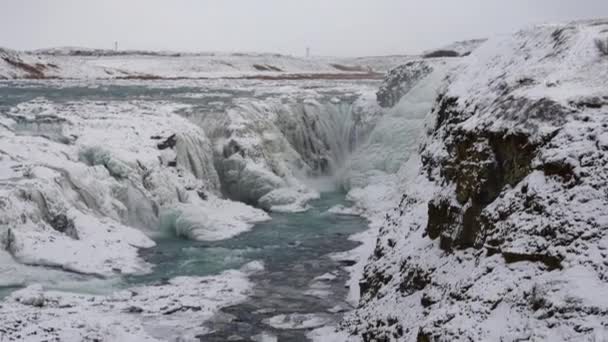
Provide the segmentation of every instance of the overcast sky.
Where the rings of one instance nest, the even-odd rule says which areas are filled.
[[[303,55],[308,45],[313,55],[330,55],[353,56],[416,53],[455,41],[511,32],[530,24],[536,23],[608,16],[608,0],[94,0],[0,0],[0,46],[18,49],[30,49],[60,46],[82,46],[100,48],[112,48],[115,40],[121,49],[143,49],[197,51],[258,51]]]

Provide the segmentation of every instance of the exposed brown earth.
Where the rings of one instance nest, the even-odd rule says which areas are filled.
[[[42,79],[47,78],[43,71],[47,69],[47,65],[39,63],[32,65],[23,62],[19,60],[14,60],[7,57],[3,57],[4,61],[9,64],[28,73],[24,78],[37,79]]]

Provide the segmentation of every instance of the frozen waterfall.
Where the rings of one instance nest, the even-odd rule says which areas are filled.
[[[393,108],[385,109],[378,106],[374,93],[348,94],[323,98],[283,99],[250,99],[230,108],[224,113],[205,114],[199,124],[205,128],[214,145],[215,162],[223,192],[229,197],[270,210],[287,211],[305,211],[307,201],[316,197],[316,190],[307,184],[307,179],[323,176],[333,177],[336,187],[346,190],[365,186],[378,177],[394,174],[416,149],[418,139],[424,128],[424,118],[431,108],[436,95],[437,86],[444,78],[447,66],[438,64],[428,75],[414,85]]]

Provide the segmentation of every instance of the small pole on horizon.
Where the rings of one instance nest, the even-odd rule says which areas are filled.
[[[306,47],[306,57],[309,58],[310,56],[310,47]]]
[[[114,43],[114,47],[115,51],[118,51],[118,41],[115,41]]]

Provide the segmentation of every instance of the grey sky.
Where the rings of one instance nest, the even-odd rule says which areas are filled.
[[[301,55],[309,45],[314,55],[337,55],[346,56],[414,53],[460,40],[510,32],[532,23],[608,16],[608,0],[95,0],[0,0],[0,45],[16,49],[29,49],[58,46],[79,46],[111,48],[116,39],[122,49],[154,49],[196,51],[254,51],[275,52]]]

